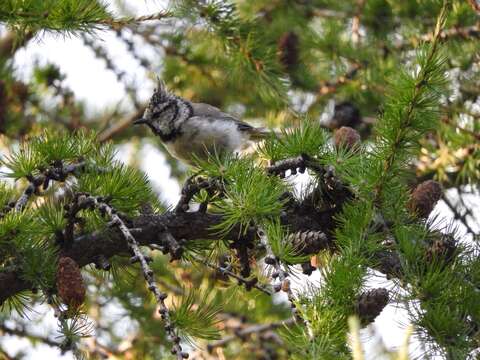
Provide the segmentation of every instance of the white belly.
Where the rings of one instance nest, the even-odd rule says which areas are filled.
[[[231,153],[242,150],[249,145],[248,134],[239,130],[235,122],[223,120],[213,120],[212,118],[192,117],[182,126],[180,135],[174,140],[165,144],[168,151],[175,157],[187,163],[191,164],[196,156],[201,159],[206,159],[209,153],[212,155],[216,154]]]

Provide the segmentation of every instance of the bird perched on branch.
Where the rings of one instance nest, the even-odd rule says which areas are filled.
[[[169,152],[175,157],[189,164],[193,164],[195,158],[206,159],[209,154],[219,154],[232,153],[247,149],[252,142],[259,141],[269,136],[270,131],[264,128],[254,127],[210,105],[202,103],[194,103],[170,93],[166,88],[163,82],[159,80],[158,85],[153,94],[142,118],[136,120],[133,124],[144,124],[150,127],[154,134],[159,136]]]

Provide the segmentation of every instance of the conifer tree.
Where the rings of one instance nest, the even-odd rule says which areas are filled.
[[[135,16],[124,5],[116,15],[108,3],[98,0],[5,0],[0,3],[0,109],[1,180],[0,185],[0,333],[56,347],[76,358],[161,359],[366,359],[361,331],[371,325],[387,305],[404,309],[411,334],[422,347],[408,351],[408,337],[402,349],[388,353],[394,359],[422,358],[475,359],[480,347],[480,292],[479,223],[472,197],[478,204],[480,172],[480,73],[478,48],[480,6],[477,1],[297,0],[173,0],[151,15]],[[178,95],[213,105],[251,122],[278,130],[248,154],[212,155],[189,169],[168,155],[157,138],[131,124],[141,116],[146,106],[101,39],[106,32],[114,32],[138,64],[150,72],[153,83],[157,75]],[[66,85],[62,67],[39,64],[26,82],[13,58],[19,48],[50,34],[80,37],[125,88],[129,110],[107,109],[103,114],[91,115]],[[124,164],[115,155],[120,145],[130,144],[136,154],[148,143],[163,151],[174,176],[183,185],[178,205],[166,207],[136,162]],[[58,320],[57,332],[37,334],[32,327],[34,310],[39,318],[53,312]],[[454,223],[434,208],[439,201],[450,209]],[[0,341],[0,359],[15,356]],[[388,286],[373,285],[381,277]],[[130,328],[126,335],[118,328]]]

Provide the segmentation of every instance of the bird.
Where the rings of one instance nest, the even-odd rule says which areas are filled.
[[[262,127],[255,127],[209,104],[192,102],[168,91],[163,81],[158,79],[158,83],[141,118],[134,121],[135,125],[143,124],[148,126],[155,135],[159,137],[170,154],[174,157],[189,165],[195,165],[198,160],[207,160],[210,155],[225,155],[238,153],[250,147],[252,143],[260,141],[270,136],[272,131]]]

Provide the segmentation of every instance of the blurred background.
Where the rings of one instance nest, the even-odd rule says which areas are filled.
[[[101,142],[114,141],[118,159],[145,171],[165,209],[175,204],[188,169],[169,155],[158,140],[146,129],[131,126],[131,122],[142,115],[159,75],[177,95],[212,104],[249,122],[277,128],[295,126],[302,115],[315,119],[331,130],[344,126],[355,127],[367,142],[376,118],[381,113],[390,75],[410,61],[419,42],[428,39],[440,6],[439,1],[328,1],[236,0],[240,26],[223,17],[227,12],[200,14],[196,8],[177,9],[184,17],[149,21],[80,34],[29,33],[20,41],[9,41],[12,31],[0,26],[0,57],[3,63],[0,81],[0,145],[4,156],[29,132],[50,128],[61,128],[68,131],[84,128],[95,129]],[[431,217],[441,216],[444,221],[454,221],[465,242],[478,240],[480,159],[480,89],[479,16],[469,1],[455,1],[446,27],[449,85],[443,100],[444,106],[440,128],[423,140],[423,153],[412,166],[418,179],[438,179],[447,191]],[[85,341],[91,353],[108,354],[113,358],[141,359],[162,341],[161,329],[151,323],[151,309],[139,306],[135,296],[144,292],[140,281],[121,267],[125,283],[101,285],[105,279],[93,270],[87,276],[89,294],[96,294],[97,302],[88,304],[90,317],[95,321],[96,337]],[[72,359],[72,353],[62,354],[55,345],[56,320],[47,305],[38,304],[23,318],[17,317],[4,320],[7,327],[18,329],[18,334],[3,332],[0,347],[13,359]],[[389,305],[369,328],[361,331],[372,358],[401,344],[408,324],[406,310]],[[115,0],[106,2],[116,16],[137,16],[153,14],[174,5],[164,1]],[[154,265],[169,284],[202,283],[204,276],[181,264],[171,267],[163,256]],[[249,314],[235,314],[253,323],[257,320],[281,316],[285,311],[280,299],[275,305],[257,299]],[[236,344],[224,355],[217,353],[211,358],[249,358],[248,344]],[[317,272],[309,278],[299,275],[296,286],[299,290],[308,281],[320,281]],[[245,43],[237,44],[229,32],[228,25],[235,26]],[[199,358],[210,358],[201,345],[191,347]],[[377,286],[392,287],[392,283],[378,273]],[[421,353],[418,342],[412,340],[411,353]],[[292,179],[299,189],[304,181],[300,175]],[[228,303],[226,310],[236,313],[235,304]],[[241,300],[248,302],[252,294],[243,294]],[[155,359],[164,356],[160,349]]]

